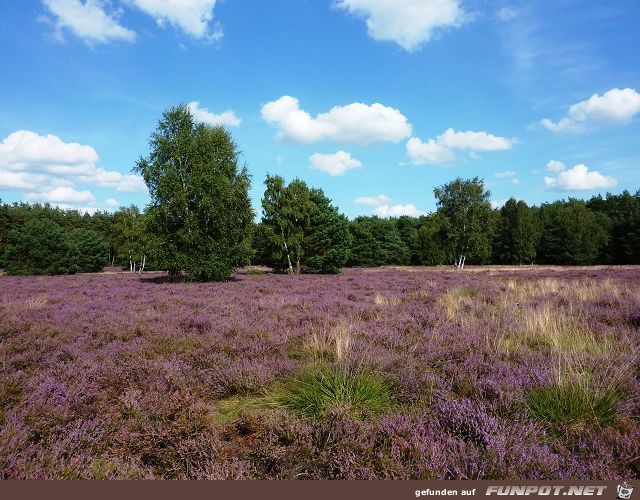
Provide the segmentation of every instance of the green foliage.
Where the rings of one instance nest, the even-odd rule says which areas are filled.
[[[349,257],[352,241],[347,218],[339,212],[337,208],[332,206],[330,201],[321,190],[313,189],[311,193],[311,201],[315,205],[310,215],[310,226],[312,230],[308,232],[304,240],[305,253],[307,257],[304,263],[304,268],[313,272],[329,274],[338,274],[346,263]]]
[[[640,264],[640,190],[632,195],[626,190],[618,195],[607,194],[606,199],[599,195],[586,202],[587,208],[600,216],[600,222],[607,230],[609,234],[609,240],[599,260],[604,263],[627,264]]]
[[[438,209],[437,212],[444,222],[451,252],[457,261],[462,258],[467,258],[476,262],[482,262],[489,257],[491,248],[491,232],[492,212],[489,200],[490,192],[485,190],[483,181],[476,176],[472,179],[466,180],[459,178],[440,187],[434,189]]]
[[[544,263],[551,263],[575,265],[590,265],[595,263],[608,241],[608,234],[597,215],[589,210],[584,202],[576,199],[571,199],[567,202],[559,201],[549,204],[543,204],[540,208],[540,218],[543,230],[538,249],[539,260]]]
[[[247,264],[251,255],[250,235],[253,213],[248,194],[250,180],[246,168],[238,169],[238,150],[228,131],[222,127],[213,127],[197,123],[185,105],[180,105],[165,112],[150,140],[151,152],[147,158],[140,158],[135,168],[143,177],[149,189],[151,202],[147,212],[149,233],[155,240],[154,245],[160,264],[174,276],[184,270],[190,281],[227,280],[235,268]]]
[[[259,269],[251,268],[253,269],[248,269],[245,273],[245,275],[252,276],[261,276],[266,274],[266,272]]]
[[[265,182],[266,188],[262,202],[263,218],[259,235],[265,251],[265,262],[276,269],[297,274],[303,271],[337,274],[347,262],[351,244],[351,238],[348,228],[348,221],[319,189],[309,189],[303,181],[296,179],[286,186],[283,177],[268,175]]]
[[[30,218],[19,228],[10,230],[7,237],[7,243],[5,252],[6,272],[12,275],[47,275],[64,274],[73,271],[70,248],[63,228],[53,220],[44,218]]]
[[[299,274],[302,270],[302,260],[304,256],[304,239],[311,229],[310,222],[311,214],[314,208],[311,198],[311,192],[305,182],[295,178],[288,186],[281,176],[267,176],[265,183],[266,189],[262,201],[263,216],[262,225],[267,247],[267,263],[277,270],[286,270],[291,273]]]
[[[617,417],[617,406],[619,402],[619,392],[611,386],[601,393],[592,390],[589,385],[565,381],[563,382],[534,389],[528,396],[527,404],[530,415],[537,420],[550,425],[561,424],[572,426],[583,426],[587,425],[599,427],[605,427],[612,424]]]
[[[377,216],[366,217],[362,216],[357,218],[351,223],[349,228],[353,238],[353,243],[351,251],[350,265],[355,266],[372,267],[384,265],[404,265],[410,263],[410,250],[401,237],[395,219],[384,219]]]
[[[375,415],[383,413],[391,408],[393,401],[390,384],[381,376],[361,368],[351,371],[344,367],[331,367],[323,363],[310,368],[300,377],[293,380],[287,385],[281,389],[277,397],[278,401],[291,411],[301,416],[316,420],[323,416],[327,411],[338,408],[348,411],[355,418],[363,419],[370,415]]]
[[[505,264],[517,264],[530,263],[536,258],[536,249],[540,235],[539,222],[535,212],[523,201],[517,201],[511,197],[500,210],[495,237],[493,253],[496,261]]]
[[[446,225],[443,219],[437,214],[433,214],[420,219],[421,224],[416,233],[412,248],[412,262],[421,265],[440,265],[448,263],[452,260],[447,249],[447,242]]]
[[[95,231],[90,229],[76,228],[71,231],[67,234],[70,256],[69,268],[73,272],[96,272],[101,271],[107,261],[109,248],[103,237]]]

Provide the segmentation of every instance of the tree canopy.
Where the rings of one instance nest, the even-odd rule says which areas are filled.
[[[150,140],[151,153],[138,161],[134,170],[142,175],[149,189],[151,201],[147,211],[149,232],[155,240],[154,252],[157,256],[159,265],[174,275],[184,271],[190,281],[227,280],[235,268],[247,264],[251,255],[250,233],[253,215],[248,192],[250,180],[246,167],[238,168],[239,151],[230,134],[225,128],[197,123],[185,104],[168,109],[164,114]]]
[[[489,199],[491,193],[484,188],[484,181],[477,177],[466,180],[459,178],[433,190],[438,208],[437,212],[445,224],[450,251],[457,266],[463,269],[467,257],[477,262],[481,262],[489,257],[491,248],[490,242],[492,211]]]

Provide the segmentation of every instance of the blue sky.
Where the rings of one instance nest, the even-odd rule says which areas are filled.
[[[0,3],[0,48],[4,69],[0,84],[0,198],[5,201],[38,201],[87,210],[112,209],[133,203],[143,207],[149,200],[143,182],[130,172],[137,158],[148,153],[148,139],[164,109],[179,103],[189,104],[199,120],[228,126],[253,177],[252,198],[258,215],[266,173],[300,178],[325,191],[347,216],[416,214],[434,210],[433,188],[457,177],[483,177],[497,206],[511,196],[532,203],[640,188],[640,4],[635,0],[602,1],[394,0],[183,0],[27,0]]]

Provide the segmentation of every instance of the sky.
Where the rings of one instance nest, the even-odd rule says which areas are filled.
[[[148,140],[164,110],[181,103],[188,105],[197,121],[229,128],[252,177],[251,197],[258,218],[266,174],[301,179],[325,192],[347,217],[376,214],[382,216],[417,215],[435,210],[434,188],[459,177],[482,177],[497,208],[511,197],[535,204],[571,197],[640,190],[640,1],[542,0],[533,1],[463,0],[25,0],[0,2],[0,198],[5,202],[39,202],[91,212],[135,204],[142,207],[150,202],[144,181],[132,172],[137,159],[149,153]]]

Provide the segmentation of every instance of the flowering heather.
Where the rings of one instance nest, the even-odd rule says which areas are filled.
[[[159,275],[107,274],[48,277],[0,277],[0,478],[142,478],[433,479],[560,478],[627,479],[640,477],[640,268],[479,268],[461,272],[440,268],[351,269],[338,276],[238,273],[231,282],[203,284],[165,283]],[[321,365],[329,373],[370,375],[363,404],[355,411],[352,403],[360,394],[339,392],[354,386],[348,380],[315,406],[323,410],[312,418],[287,406],[283,391],[306,379],[304,391],[315,390],[304,374]],[[369,401],[375,402],[375,411],[366,413]],[[561,395],[570,386],[570,400]]]

